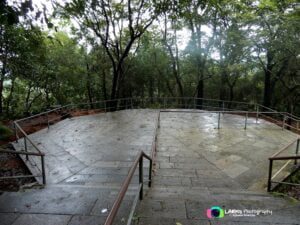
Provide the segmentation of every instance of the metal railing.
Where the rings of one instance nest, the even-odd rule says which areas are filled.
[[[6,150],[0,150],[0,153],[5,153],[14,154],[25,155],[27,159],[30,156],[35,156],[40,157],[41,161],[42,169],[41,174],[31,175],[22,175],[12,176],[0,177],[0,179],[16,179],[27,178],[31,178],[42,177],[42,182],[45,186],[46,182],[46,180],[44,162],[44,158],[45,154],[43,153],[38,153],[22,151]]]
[[[106,220],[104,225],[112,225],[115,218],[117,214],[130,183],[133,177],[135,171],[137,167],[138,164],[139,166],[139,183],[138,192],[133,202],[133,204],[127,221],[127,225],[130,225],[133,217],[134,216],[134,212],[138,202],[138,199],[142,200],[143,198],[143,158],[145,158],[149,160],[149,174],[148,187],[151,187],[152,183],[152,176],[153,170],[151,169],[155,167],[155,165],[154,160],[156,155],[157,149],[157,132],[159,128],[160,118],[160,112],[159,110],[156,119],[154,132],[153,139],[151,145],[151,157],[146,154],[142,151],[138,154],[129,171],[127,176],[123,182],[123,183],[115,201],[109,214]]]
[[[101,101],[70,104],[45,112],[15,121],[17,123],[23,123],[30,119],[38,117],[44,117],[44,123],[46,123],[49,128],[52,123],[69,114],[74,110],[82,109],[85,110],[91,109],[100,110],[103,112],[116,111],[126,109],[151,108],[164,109],[178,109],[182,108],[187,109],[200,109],[213,112],[232,113],[236,113],[240,112],[244,115],[252,116],[256,118],[256,124],[260,118],[262,118],[280,126],[284,129],[289,129],[293,131],[300,132],[300,119],[298,117],[286,112],[279,112],[267,107],[254,103],[249,103],[233,101],[199,98],[181,97],[158,97],[156,98],[123,98],[112,100],[107,100]],[[62,112],[67,111],[56,118],[49,120],[49,115],[54,112]],[[200,101],[201,105],[197,103]]]
[[[40,168],[35,164],[39,163],[34,159],[32,159],[33,164],[31,165],[37,167],[34,167],[38,170],[38,174],[20,176],[22,175],[4,177],[0,177],[0,179],[18,179],[27,178],[31,177],[38,178],[42,177],[42,182],[41,182],[44,186],[46,183],[45,163],[44,159],[45,155],[28,136],[25,131],[21,128],[19,124],[15,121],[13,124],[15,132],[16,140],[17,141],[21,140],[20,136],[22,137],[23,141],[23,147],[22,151],[6,150],[0,150],[0,153],[5,153],[9,154],[9,153],[13,154],[17,154],[21,156],[24,156],[24,161],[26,162],[30,161],[30,157],[35,158],[40,157]],[[31,145],[30,151],[28,151],[28,145]]]
[[[157,97],[155,98],[123,98],[111,100],[70,104],[28,117],[14,121],[15,134],[17,143],[23,138],[24,146],[24,151],[30,153],[37,153],[42,157],[43,153],[34,143],[29,137],[24,130],[28,121],[39,117],[41,118],[37,120],[40,125],[46,125],[49,130],[51,125],[72,113],[73,110],[87,110],[91,109],[100,110],[100,112],[106,112],[127,109],[154,108],[167,110],[168,109],[198,109],[197,112],[203,112],[207,111],[218,114],[218,124],[217,126],[220,130],[221,124],[221,114],[239,114],[244,115],[245,118],[244,129],[247,129],[248,121],[248,117],[255,117],[257,124],[259,119],[266,119],[276,124],[284,129],[289,129],[295,132],[300,132],[300,118],[289,113],[285,112],[278,112],[270,108],[254,103],[249,103],[233,101],[199,98],[183,97]],[[44,162],[41,164],[43,176],[43,183],[46,184],[45,172],[43,168],[45,167]],[[37,155],[25,155],[26,160]],[[28,144],[32,146],[29,150]],[[158,122],[156,126],[160,126]],[[152,159],[155,155],[151,155]],[[156,135],[153,136],[156,140]],[[53,116],[54,113],[57,116]]]
[[[267,190],[268,192],[272,191],[276,187],[272,187],[273,182],[274,183],[278,185],[279,184],[284,184],[291,185],[300,186],[300,184],[285,182],[286,178],[287,178],[292,174],[300,169],[300,165],[298,165],[298,161],[296,160],[300,159],[299,151],[300,145],[300,139],[298,138],[290,143],[279,151],[273,155],[269,158],[269,164],[268,183]],[[292,162],[294,162],[293,166],[290,169],[288,176],[286,176],[279,181],[277,181],[273,180]],[[273,174],[273,162],[275,161],[286,161],[283,166],[282,166],[278,169],[274,175]],[[278,156],[281,154],[287,151],[291,147],[296,144],[295,151],[295,155],[289,156],[286,155],[282,156]]]
[[[105,225],[109,225],[113,224],[113,222],[117,214],[127,190],[135,172],[138,166],[139,168],[139,182],[138,193],[135,198],[132,207],[131,212],[130,212],[127,224],[131,224],[131,221],[138,201],[138,197],[141,201],[143,198],[143,188],[144,184],[143,177],[143,158],[145,158],[149,160],[149,177],[148,186],[151,187],[152,175],[152,159],[142,151],[137,155],[137,156],[129,171],[127,176],[122,185],[120,190],[107,218],[106,219]]]

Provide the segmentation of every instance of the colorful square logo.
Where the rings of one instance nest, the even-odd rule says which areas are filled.
[[[224,211],[221,207],[217,206],[214,206],[209,209],[207,209],[207,217],[211,219],[212,218],[223,218],[224,216]]]

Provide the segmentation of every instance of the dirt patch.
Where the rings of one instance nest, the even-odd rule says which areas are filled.
[[[279,185],[275,190],[276,192],[283,193],[300,201],[300,186],[294,186],[282,184],[283,185]],[[290,177],[284,181],[287,182],[296,184],[300,184],[300,169]]]
[[[0,177],[7,177],[16,176],[27,175],[31,175],[31,174],[22,160],[17,154],[5,153],[0,153]],[[9,178],[11,179],[0,179],[0,191],[17,191],[23,186],[27,184],[34,183],[37,181],[33,178],[25,178],[15,179]],[[9,150],[13,150],[13,147],[10,145],[3,145],[0,150],[2,149]]]

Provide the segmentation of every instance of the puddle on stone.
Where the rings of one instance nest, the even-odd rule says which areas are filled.
[[[101,211],[102,214],[103,212],[103,214],[108,212],[108,209],[107,208],[103,208]]]

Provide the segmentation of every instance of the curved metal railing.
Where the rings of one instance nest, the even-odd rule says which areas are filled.
[[[39,121],[40,125],[50,128],[50,125],[60,120],[70,114],[75,110],[79,109],[84,110],[94,109],[100,112],[106,112],[127,109],[149,108],[166,109],[174,109],[178,108],[191,109],[197,109],[209,111],[218,114],[218,128],[220,128],[221,113],[226,113],[230,114],[235,113],[245,115],[245,130],[247,127],[248,121],[248,117],[256,117],[256,124],[260,118],[265,119],[274,123],[283,128],[281,129],[289,129],[292,131],[300,133],[300,118],[287,112],[280,112],[256,103],[250,103],[235,101],[199,98],[183,97],[158,97],[154,98],[123,98],[111,100],[70,104],[25,118],[14,121],[16,142],[23,140],[24,151],[22,151],[22,155],[25,155],[26,158],[41,156],[41,171],[43,179],[43,183],[46,184],[46,179],[44,161],[44,155],[37,145],[32,141],[24,130],[26,126],[27,122],[35,118],[40,117]],[[28,148],[27,144],[31,144],[31,148]],[[151,154],[151,158],[153,158],[154,154]],[[154,139],[158,138],[155,134]],[[11,153],[17,153],[15,150]],[[40,173],[35,176],[40,176]]]
[[[279,184],[283,184],[300,186],[300,184],[285,182],[286,178],[287,178],[293,173],[299,170],[300,169],[300,165],[298,165],[298,161],[296,160],[300,159],[299,151],[300,145],[300,138],[297,138],[297,139],[291,142],[269,158],[269,167],[268,182],[267,191],[269,192],[273,190],[277,187],[272,187],[273,182],[274,183],[278,185]],[[289,166],[292,162],[294,162],[292,166],[289,171],[288,175],[282,178],[281,179],[280,181],[276,181],[274,180],[283,170]],[[273,165],[274,161],[284,161],[285,163],[278,169],[274,175],[273,174]],[[281,156],[281,154],[287,152],[294,144],[295,146],[295,151],[294,149],[295,154],[291,155],[285,155]]]

